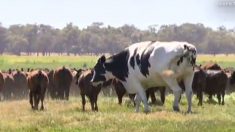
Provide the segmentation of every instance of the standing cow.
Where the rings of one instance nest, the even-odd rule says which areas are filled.
[[[72,74],[68,68],[62,67],[63,68],[59,68],[54,71],[53,80],[54,85],[56,93],[56,98],[63,99],[64,99],[68,100],[69,98],[70,87],[72,82],[73,78]]]
[[[28,85],[29,91],[29,98],[32,109],[36,109],[37,111],[38,107],[39,101],[41,101],[41,108],[39,109],[43,110],[44,108],[43,102],[44,100],[46,90],[48,83],[48,78],[45,72],[40,70],[36,70],[29,73],[29,74],[27,78]]]
[[[2,100],[2,96],[3,96],[2,92],[4,87],[4,84],[5,82],[3,73],[0,71],[0,100]]]
[[[98,111],[98,107],[97,103],[98,95],[99,94],[101,89],[101,85],[95,86],[94,87],[90,81],[92,79],[93,71],[90,69],[85,70],[79,69],[77,72],[76,77],[75,75],[76,79],[76,83],[78,86],[80,90],[80,92],[82,99],[82,108],[84,112],[85,110],[85,106],[86,102],[85,97],[86,95],[89,99],[91,104],[92,111]]]
[[[25,98],[28,92],[27,85],[27,78],[24,72],[23,71],[19,71],[17,68],[17,70],[13,72],[14,84],[15,90],[14,95],[16,99],[21,99]]]
[[[9,69],[8,73],[3,73],[4,79],[5,80],[4,85],[2,92],[4,99],[4,100],[8,100],[13,99],[13,94],[15,89],[14,88],[14,79],[12,75],[12,71],[10,70]]]
[[[194,71],[193,71],[196,60],[196,49],[193,45],[186,42],[157,42],[147,41],[134,44],[128,47],[119,53],[109,57],[107,60],[105,56],[101,56],[98,61],[94,67],[94,73],[93,77],[91,81],[96,85],[109,79],[116,78],[121,81],[124,86],[129,93],[135,93],[137,94],[135,98],[136,106],[136,112],[140,111],[139,110],[140,102],[143,100],[145,113],[151,111],[148,105],[146,96],[144,88],[145,89],[152,87],[160,87],[169,86],[173,91],[175,98],[174,97],[173,110],[176,111],[180,111],[178,103],[182,90],[178,84],[177,80],[183,80],[186,87],[186,93],[188,104],[188,112],[191,112],[192,98],[192,82],[194,74]]]
[[[207,73],[206,84],[206,88],[204,92],[209,95],[209,100],[212,100],[212,96],[215,95],[217,95],[218,103],[221,104],[221,96],[222,98],[222,105],[224,105],[224,100],[226,84],[227,84],[228,78],[226,74],[223,70],[207,70],[206,73]]]

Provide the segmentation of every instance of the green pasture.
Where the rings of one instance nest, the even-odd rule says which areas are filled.
[[[2,70],[6,70],[10,68],[16,69],[23,68],[47,68],[51,69],[56,68],[62,66],[66,66],[72,68],[92,67],[93,67],[96,62],[98,57],[96,56],[21,56],[7,55],[3,55],[1,56],[0,57],[0,69]],[[199,64],[203,64],[209,61],[217,62],[218,63],[223,67],[235,67],[235,55],[230,54],[232,55],[225,56],[227,55],[215,55],[217,56],[209,55],[198,55],[197,63]]]
[[[10,68],[14,69],[27,68],[46,68],[53,69],[59,67],[64,66],[72,68],[91,67],[95,64],[97,57],[93,56],[20,56],[6,55],[2,55],[4,56],[0,56],[0,69],[2,70],[6,70]]]
[[[202,107],[197,106],[197,99],[193,97],[193,114],[186,114],[187,105],[185,97],[182,98],[182,102],[180,104],[181,112],[173,112],[172,107],[173,95],[166,96],[166,102],[164,106],[153,105],[151,106],[152,112],[148,114],[143,113],[143,111],[139,113],[134,113],[134,108],[128,98],[124,98],[124,105],[117,105],[117,97],[109,97],[99,96],[98,104],[99,108],[99,112],[92,112],[89,103],[87,103],[85,113],[81,109],[81,97],[73,97],[68,101],[51,100],[47,99],[45,101],[46,110],[42,111],[33,111],[30,106],[28,100],[10,101],[0,102],[0,131],[5,132],[11,131],[12,132],[81,132],[85,131],[90,132],[111,132],[115,131],[126,132],[157,132],[155,131],[164,132],[210,132],[231,132],[235,131],[235,94],[228,96],[226,94],[225,105],[223,106],[214,103],[210,104],[205,101]]]

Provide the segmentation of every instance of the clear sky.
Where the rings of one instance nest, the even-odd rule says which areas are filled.
[[[218,7],[218,0],[0,0],[0,21],[4,27],[14,24],[47,24],[57,28],[63,28],[67,23],[71,22],[81,28],[83,28],[89,25],[93,22],[102,22],[106,25],[116,26],[121,26],[124,24],[133,24],[137,27],[143,29],[147,29],[149,25],[158,24],[158,25],[169,24],[180,24],[188,22],[191,23],[202,23],[207,26],[215,28],[222,25],[228,28],[235,28],[235,11],[234,7]]]

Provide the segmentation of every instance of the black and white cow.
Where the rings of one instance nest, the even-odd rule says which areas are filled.
[[[125,49],[119,53],[112,56],[110,56],[107,60],[105,56],[101,56],[96,64],[94,68],[94,72],[93,77],[91,81],[96,85],[109,79],[116,78],[121,81],[124,86],[129,93],[137,93],[135,98],[136,106],[136,112],[140,111],[139,110],[140,102],[143,101],[144,107],[145,112],[149,112],[150,109],[147,103],[147,97],[146,99],[145,89],[152,87],[169,86],[173,91],[175,98],[174,97],[173,110],[175,111],[179,111],[178,101],[182,91],[178,84],[178,81],[183,80],[186,88],[186,93],[188,104],[188,112],[191,112],[192,86],[191,88],[194,73],[193,69],[195,64],[196,58],[196,50],[195,46],[186,42],[169,42],[147,41],[133,44]]]

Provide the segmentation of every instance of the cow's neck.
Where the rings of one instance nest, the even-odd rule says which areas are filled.
[[[112,56],[109,58],[108,59],[105,64],[105,67],[108,72],[112,73],[113,76],[118,79],[122,81],[125,81],[128,76],[128,65],[129,51],[127,50],[125,50],[117,54]]]

